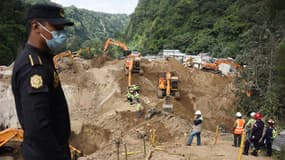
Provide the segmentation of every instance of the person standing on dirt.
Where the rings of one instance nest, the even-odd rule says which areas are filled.
[[[189,136],[187,142],[187,144],[185,145],[191,146],[192,142],[194,136],[197,136],[197,145],[201,145],[201,137],[200,137],[202,126],[203,119],[201,113],[200,109],[199,111],[198,109],[195,113],[194,121],[194,125],[192,131]]]
[[[127,99],[131,106],[133,103],[133,98],[134,100],[133,91],[129,89],[128,88],[127,95]]]
[[[73,25],[74,24],[64,18],[64,11],[62,7],[50,4],[35,4],[29,10],[27,16],[27,34],[28,32],[27,42],[17,58],[14,65],[12,79],[12,88],[15,100],[17,115],[20,123],[24,131],[24,139],[22,147],[23,155],[24,160],[70,160],[70,154],[68,141],[70,134],[70,121],[67,103],[56,71],[52,60],[55,52],[59,48],[63,45],[67,37],[64,27]]]
[[[268,124],[267,129],[266,127],[265,133],[262,139],[262,141],[265,145],[266,149],[266,152],[267,156],[272,156],[272,147],[273,139],[274,139],[276,135],[276,131],[274,127],[275,122],[274,120],[270,118],[267,122]]]
[[[252,129],[255,122],[254,116],[255,114],[255,112],[251,112],[250,114],[250,118],[246,124],[245,126],[246,132],[246,138],[248,139],[251,135]]]
[[[244,149],[243,154],[244,155],[248,155],[248,151],[251,143],[253,143],[254,147],[254,151],[251,154],[255,156],[258,156],[258,151],[260,146],[259,145],[259,140],[261,139],[263,132],[264,126],[264,122],[262,120],[262,115],[260,113],[256,113],[254,116],[254,117],[256,121],[253,126],[252,131],[251,137],[250,138],[246,140]]]
[[[140,118],[141,118],[142,114],[143,108],[140,102],[138,101],[136,101],[137,104],[136,105],[137,117]]]
[[[233,146],[236,147],[240,147],[241,141],[241,137],[244,130],[245,121],[246,120],[242,119],[242,114],[239,112],[236,113],[236,118],[237,118],[234,124],[233,130],[234,138],[234,142]]]

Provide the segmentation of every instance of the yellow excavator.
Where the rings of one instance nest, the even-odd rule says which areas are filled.
[[[175,99],[180,99],[180,94],[178,86],[179,80],[178,76],[174,76],[174,72],[161,72],[159,78],[159,83],[157,95],[159,99],[165,97],[165,100],[162,107],[163,109],[164,110],[171,113],[173,112],[173,105],[171,101],[171,97],[169,96],[174,96]]]
[[[18,142],[23,142],[23,137],[24,131],[21,129],[9,128],[2,131],[0,131],[0,148],[2,147],[9,142],[15,141]],[[70,149],[72,160],[76,160],[81,156],[83,156],[83,154],[82,152],[71,145],[69,147]]]

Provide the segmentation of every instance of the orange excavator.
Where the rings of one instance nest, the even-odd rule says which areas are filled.
[[[71,65],[73,64],[73,56],[72,51],[68,50],[69,51],[65,51],[58,54],[53,57],[53,61],[55,69],[59,69],[59,64],[62,63],[63,63],[65,57],[66,57],[70,60],[68,60],[68,64]]]
[[[9,128],[0,132],[0,148],[10,141],[15,141],[22,142],[23,140],[23,130],[19,129]]]
[[[162,72],[161,74],[160,72],[159,80],[158,93],[157,91],[158,98],[162,98],[165,97],[165,102],[164,102],[162,107],[163,109],[164,110],[168,112],[173,112],[173,103],[172,105],[170,96],[174,96],[175,99],[180,99],[180,93],[178,87],[179,80],[178,76],[176,76],[175,77],[174,72]]]
[[[9,128],[2,131],[0,131],[0,148],[2,147],[9,142],[15,141],[18,142],[23,142],[23,137],[24,131],[21,129]],[[83,156],[83,154],[82,152],[71,145],[69,147],[70,149],[72,160],[76,160],[81,156]]]
[[[223,63],[225,64],[229,64],[232,68],[239,69],[241,68],[241,66],[233,61],[234,60],[228,59],[218,59],[216,60],[212,63],[207,62],[203,63],[202,62],[201,69],[204,70],[211,71],[215,73],[220,73],[219,69],[219,65]]]
[[[131,52],[126,44],[122,43],[123,42],[113,40],[109,38],[107,38],[107,40],[105,42],[103,50],[103,56],[107,56],[108,54],[108,48],[110,45],[114,45],[119,47],[123,49],[124,51],[124,55],[127,55],[131,53]]]
[[[108,52],[108,48],[110,45],[114,45],[119,47],[123,49],[124,51],[124,55],[126,58],[126,60],[124,66],[125,74],[128,75],[129,75],[130,71],[133,73],[138,73],[141,75],[143,74],[143,70],[141,67],[141,53],[136,51],[133,51],[129,50],[128,46],[125,44],[119,41],[116,41],[109,38],[108,37],[104,45],[103,52],[103,56],[107,56]]]
[[[90,57],[91,56],[90,51],[90,47],[86,47],[88,48],[81,48],[78,50],[72,53],[73,55],[73,57],[81,57],[82,56],[82,52],[85,51],[86,51],[86,56]]]
[[[55,67],[55,69],[59,69],[59,64],[62,64],[64,61],[65,56],[67,58],[68,58],[67,64],[70,65],[74,64],[73,63],[73,58],[76,57],[81,57],[82,52],[85,51],[87,52],[87,56],[90,56],[90,47],[86,47],[88,48],[81,48],[78,50],[73,52],[69,50],[65,51],[55,55],[53,58],[53,62]]]

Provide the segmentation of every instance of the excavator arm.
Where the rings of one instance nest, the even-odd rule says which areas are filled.
[[[7,143],[11,141],[23,142],[23,137],[24,131],[21,129],[9,128],[0,132],[0,148],[6,144]],[[71,154],[72,160],[77,160],[78,157],[83,156],[83,153],[79,150],[71,145],[69,145],[70,150]]]
[[[23,130],[21,129],[9,128],[5,130],[0,132],[0,147],[4,146],[4,145],[10,141],[18,141],[22,142],[23,140]]]
[[[69,63],[73,64],[71,63],[73,63],[73,58],[76,57],[81,57],[82,52],[85,51],[86,51],[89,56],[90,56],[90,47],[86,47],[88,48],[81,48],[78,50],[73,52],[69,50],[62,52],[54,56],[53,59],[54,66],[57,70],[59,67],[59,63],[64,59],[62,58],[67,57],[69,59]]]
[[[54,66],[57,70],[59,68],[59,64],[58,66],[60,60],[63,60],[64,57],[68,57],[71,63],[73,62],[73,56],[71,51],[69,49],[68,51],[62,52],[54,56],[53,59]]]
[[[88,48],[80,48],[79,50],[72,52],[73,57],[81,57],[82,52],[85,51],[86,51],[88,56],[90,56],[90,47],[86,47]]]
[[[104,53],[102,54],[105,56],[107,56],[107,50],[110,45],[114,45],[119,47],[123,49],[124,51],[129,52],[129,49],[127,45],[119,41],[115,41],[109,38],[105,41],[105,42],[103,50]]]

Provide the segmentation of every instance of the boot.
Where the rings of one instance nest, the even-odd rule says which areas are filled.
[[[252,155],[257,157],[258,155],[257,150],[253,150],[255,151],[251,152],[251,156]]]

